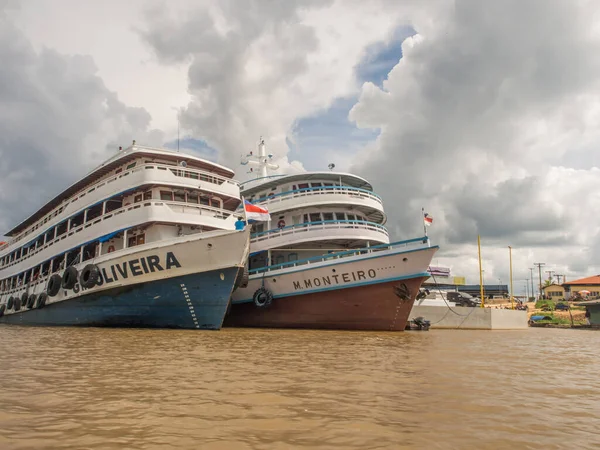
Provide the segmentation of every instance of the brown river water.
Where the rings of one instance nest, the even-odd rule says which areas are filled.
[[[0,449],[407,449],[517,449],[600,448],[600,332],[581,330],[531,329],[520,331],[443,331],[391,333],[225,329],[215,332],[78,328],[29,328],[0,325]]]

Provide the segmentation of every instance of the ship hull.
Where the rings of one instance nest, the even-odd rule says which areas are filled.
[[[42,326],[80,326],[203,329],[219,330],[222,325],[223,318],[227,309],[234,281],[238,271],[237,267],[142,283],[111,289],[48,305],[40,309],[32,309],[19,314],[6,315],[0,318],[0,323]]]
[[[136,247],[106,255],[93,261],[101,274],[96,284],[90,288],[82,288],[78,281],[72,289],[62,289],[54,296],[48,297],[45,306],[35,302],[31,308],[20,304],[18,310],[14,303],[24,294],[37,296],[48,291],[48,280],[3,295],[0,304],[3,311],[0,323],[43,326],[92,326],[202,329],[220,329],[234,289],[239,272],[243,269],[248,253],[248,231],[237,231],[213,232]],[[77,266],[79,274],[90,261]]]
[[[294,328],[393,331],[403,331],[421,284],[430,276],[426,272],[437,246],[411,250],[382,252],[372,255],[368,254],[345,258],[303,268],[295,267],[252,275],[247,287],[234,292],[231,309],[225,318],[224,326],[237,327]],[[250,296],[261,287],[268,289],[273,295],[272,303],[268,306],[259,307]]]

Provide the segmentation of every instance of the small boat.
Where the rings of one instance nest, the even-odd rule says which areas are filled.
[[[169,150],[137,145],[133,145],[118,152],[43,206],[5,235],[11,239],[0,247],[0,323],[34,325],[185,328],[190,329],[220,329],[234,289],[240,285],[249,253],[249,229],[236,230],[234,212],[241,203],[239,184],[233,180],[232,170],[190,155]]]
[[[423,281],[429,277],[428,268],[438,246],[432,246],[426,236],[390,243],[382,200],[373,190],[368,181],[355,175],[331,171],[269,176],[267,169],[275,169],[261,139],[257,155],[248,155],[242,163],[257,165],[259,178],[241,184],[242,195],[251,205],[268,211],[268,220],[252,223],[248,281],[233,293],[231,309],[225,319],[225,326],[289,328],[402,331]]]

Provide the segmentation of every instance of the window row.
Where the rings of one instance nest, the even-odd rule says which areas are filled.
[[[222,209],[223,205],[222,199],[199,191],[187,191],[175,189],[162,188],[158,189],[141,190],[125,195],[116,196],[84,210],[51,227],[35,239],[14,250],[0,259],[0,270],[23,259],[32,252],[60,238],[67,233],[84,225],[90,226],[91,222],[98,223],[101,217],[109,214],[132,203],[139,203],[143,201],[156,200],[202,205],[214,208]]]
[[[126,176],[129,172],[123,173],[123,170],[127,171],[135,168],[138,162],[142,163],[142,159],[117,168],[105,176],[103,181],[99,179],[98,184],[94,185],[86,190],[76,193],[72,198],[65,201],[60,205],[25,231],[19,234],[15,239],[17,241],[34,232],[48,222],[63,212],[67,206],[108,183],[114,180],[111,179],[117,175]],[[155,169],[167,170],[167,167],[153,166],[147,164],[160,164],[166,166],[175,166],[168,169],[176,176],[203,181],[219,185],[223,184],[226,180],[221,177],[202,172],[199,168],[197,169],[190,167],[183,169],[174,162],[162,161],[150,161],[146,159],[144,169]]]

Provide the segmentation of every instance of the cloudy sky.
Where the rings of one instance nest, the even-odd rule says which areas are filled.
[[[194,0],[160,1],[0,0],[0,225],[7,229],[133,138],[142,144],[175,146],[179,115],[185,148],[236,169],[240,181],[248,176],[239,165],[240,154],[254,148],[261,134],[284,171],[324,170],[331,161],[340,169],[367,177],[384,199],[391,235],[398,239],[422,235],[421,206],[435,218],[429,236],[442,247],[434,263],[451,267],[455,275],[466,275],[468,283],[477,283],[477,234],[481,235],[486,283],[508,282],[508,244],[513,247],[515,292],[522,292],[534,261],[570,279],[600,273],[600,214],[600,152],[600,5],[595,1],[505,0],[498,2],[475,0],[337,0],[275,1]]]

